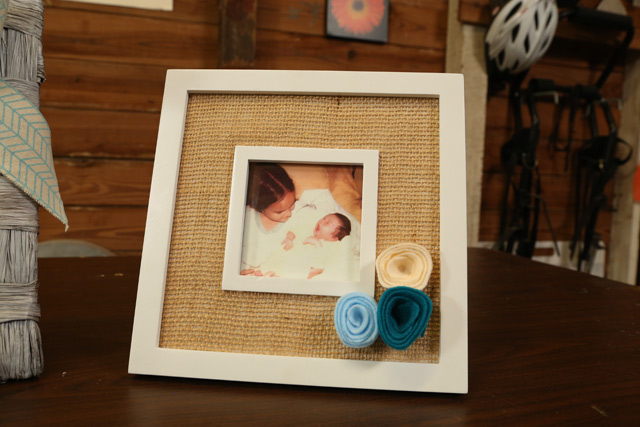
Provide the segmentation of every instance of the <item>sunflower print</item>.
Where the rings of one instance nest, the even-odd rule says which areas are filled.
[[[370,33],[380,24],[385,12],[385,7],[384,0],[333,0],[331,3],[331,11],[341,28],[355,35],[362,35]]]

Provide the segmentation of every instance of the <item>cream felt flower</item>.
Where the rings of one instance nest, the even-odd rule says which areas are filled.
[[[390,247],[383,251],[376,259],[376,267],[378,280],[384,288],[389,288],[397,286],[404,286],[419,289],[424,289],[427,284],[433,268],[433,261],[427,249],[420,245],[412,243],[402,243]]]

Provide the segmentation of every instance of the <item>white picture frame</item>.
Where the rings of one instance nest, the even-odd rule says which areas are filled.
[[[146,9],[154,10],[171,11],[173,10],[173,0],[69,0],[75,2],[96,4],[109,6],[124,7]]]
[[[149,204],[129,362],[129,373],[195,378],[318,386],[454,393],[466,393],[468,388],[466,200],[463,76],[454,74],[298,71],[216,70],[170,70],[167,74]],[[440,346],[439,363],[417,363],[282,356],[185,350],[160,347],[159,343],[175,201],[188,99],[192,93],[223,94],[285,94],[408,97],[435,97],[439,98],[440,212]]]
[[[378,150],[323,149],[313,148],[236,146],[232,181],[222,284],[224,290],[318,295],[341,296],[351,292],[363,292],[374,297],[375,285],[375,263],[378,168]],[[362,219],[358,228],[357,248],[359,261],[358,275],[352,280],[325,280],[322,273],[312,279],[284,277],[258,277],[240,274],[243,233],[245,222],[245,208],[249,163],[257,161],[283,163],[329,165],[358,165],[363,167]],[[299,235],[298,240],[305,237]]]

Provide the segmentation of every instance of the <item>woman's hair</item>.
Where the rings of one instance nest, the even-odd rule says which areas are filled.
[[[340,213],[333,213],[339,220],[341,224],[336,230],[334,236],[340,241],[346,236],[350,235],[351,229],[351,223],[349,219],[344,215]]]
[[[260,212],[279,200],[288,192],[295,192],[295,188],[293,182],[285,170],[277,164],[271,163],[260,163],[256,162],[249,165],[249,183],[246,204],[251,207]]]

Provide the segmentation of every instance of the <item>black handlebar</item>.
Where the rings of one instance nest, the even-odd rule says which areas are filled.
[[[592,9],[579,7],[576,7],[568,16],[569,21],[594,28],[629,32],[634,30],[633,21],[630,16]]]
[[[625,38],[615,51],[595,84],[598,88],[602,87],[615,66],[621,59],[632,40],[635,31],[632,18],[630,16],[612,13],[598,10],[579,7],[575,7],[567,11],[565,15],[572,22],[578,24],[587,26],[591,28],[619,31],[626,33]]]
[[[588,101],[596,101],[601,100],[602,96],[600,90],[600,88],[594,85],[583,85],[579,84],[574,86],[569,86],[557,85],[553,80],[547,79],[531,79],[529,85],[530,89],[535,93],[544,92],[557,92],[565,94],[570,94],[574,97]]]

